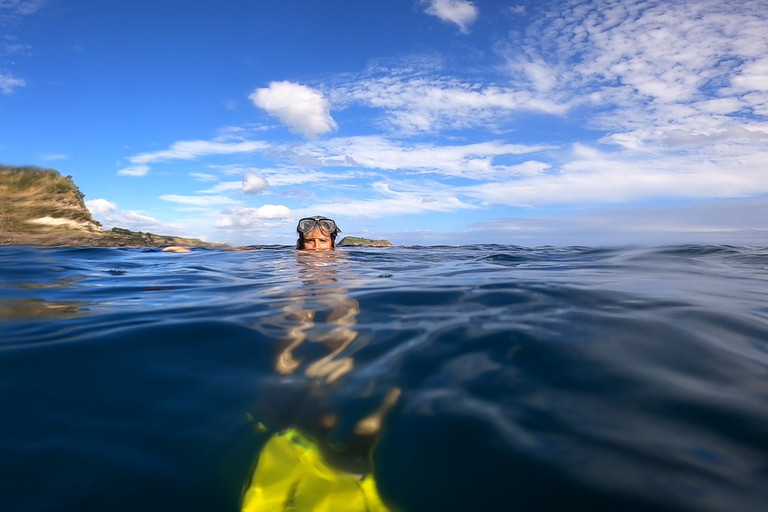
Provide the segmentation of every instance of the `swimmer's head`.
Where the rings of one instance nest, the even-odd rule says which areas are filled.
[[[337,236],[341,231],[333,220],[322,216],[302,218],[298,223],[297,230],[299,236],[296,249],[300,250],[321,251],[331,251],[335,249],[335,240]]]

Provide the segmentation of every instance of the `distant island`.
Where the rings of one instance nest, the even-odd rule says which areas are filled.
[[[105,232],[99,222],[93,219],[84,202],[84,195],[75,184],[71,176],[64,177],[57,170],[34,167],[0,166],[0,245],[61,246],[157,247],[172,245],[198,247],[222,247],[227,245],[206,242],[196,239],[134,231],[117,227]]]
[[[378,240],[363,238],[358,237],[346,236],[336,245],[341,246],[360,246],[383,247],[393,247],[393,244],[386,240]]]

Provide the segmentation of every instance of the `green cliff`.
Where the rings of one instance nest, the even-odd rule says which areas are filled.
[[[94,220],[84,201],[84,195],[78,188],[70,176],[64,177],[56,170],[33,167],[18,167],[0,166],[0,245],[65,246],[129,246],[140,247],[174,245],[197,246],[216,246],[222,244],[210,244],[199,240],[147,233],[133,232],[126,229],[114,228],[110,231],[103,231],[99,222]]]

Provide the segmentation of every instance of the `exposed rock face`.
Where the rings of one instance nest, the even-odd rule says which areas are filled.
[[[16,168],[8,167],[0,167],[0,232],[32,235],[66,231],[87,234],[101,232],[101,226],[93,220],[83,201],[84,196],[69,176],[63,177],[56,171],[25,167]]]
[[[57,170],[29,167],[14,167],[0,166],[0,245],[69,246],[134,246],[139,247],[173,245],[212,246],[222,244],[211,244],[198,240],[136,232],[118,228],[108,231],[103,231],[100,223],[94,220],[84,202],[84,195],[78,188],[70,176],[63,177]]]
[[[385,240],[376,240],[356,237],[346,236],[336,245],[341,246],[359,246],[382,247],[394,247],[389,241]]]

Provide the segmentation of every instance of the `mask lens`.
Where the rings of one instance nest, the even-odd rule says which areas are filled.
[[[324,219],[317,222],[318,226],[323,233],[327,235],[333,232],[335,228],[335,224],[333,221],[327,220]]]
[[[314,219],[308,218],[306,219],[302,219],[299,223],[299,230],[303,233],[308,233],[316,224],[316,220]]]

